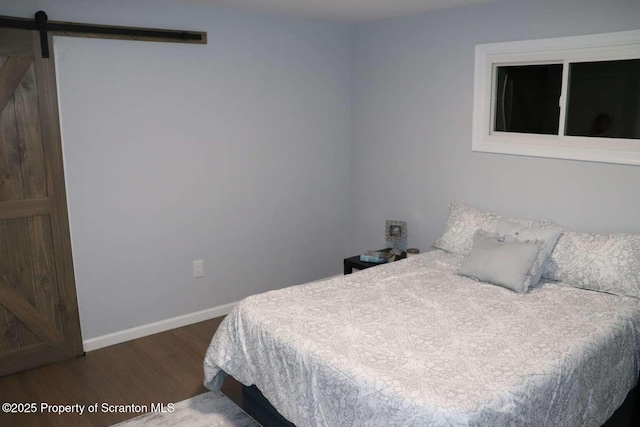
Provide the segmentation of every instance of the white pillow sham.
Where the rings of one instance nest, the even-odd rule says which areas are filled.
[[[640,234],[617,234],[581,233],[565,231],[559,239],[547,262],[544,267],[542,277],[549,279],[559,281],[564,284],[580,288],[620,295],[640,298]]]
[[[476,230],[480,229],[487,232],[495,232],[496,222],[500,219],[504,219],[527,227],[538,228],[555,226],[555,222],[545,219],[541,220],[523,219],[486,211],[456,203],[450,203],[450,214],[443,234],[433,245],[433,247],[444,250],[451,253],[464,256],[468,255],[471,249],[473,241],[473,237]]]
[[[498,234],[511,236],[520,240],[537,240],[541,241],[541,246],[531,271],[531,281],[530,286],[535,286],[539,281],[542,275],[544,265],[554,248],[560,236],[564,230],[560,227],[531,228],[506,220],[501,219],[497,221],[495,230]]]

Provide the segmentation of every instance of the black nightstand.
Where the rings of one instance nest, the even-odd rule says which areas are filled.
[[[354,268],[360,270],[366,269],[372,267],[379,265],[384,265],[379,263],[373,263],[360,261],[360,255],[356,255],[356,256],[345,258],[343,262],[344,264],[344,275],[351,274]],[[396,257],[396,261],[402,259],[406,258],[406,252],[401,252],[401,255]],[[392,248],[381,249],[380,251],[388,252]]]

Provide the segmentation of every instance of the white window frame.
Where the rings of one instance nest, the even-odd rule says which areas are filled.
[[[475,54],[472,151],[614,163],[640,165],[640,139],[582,137],[565,135],[566,102],[570,63],[584,62],[640,59],[640,30],[622,32],[559,38],[486,44],[476,45]],[[499,66],[548,64],[552,63],[563,64],[563,77],[560,101],[560,118],[558,135],[545,135],[496,131],[492,130],[495,116],[495,70]]]

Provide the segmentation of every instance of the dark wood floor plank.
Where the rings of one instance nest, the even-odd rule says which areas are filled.
[[[212,336],[223,318],[218,318],[89,352],[84,356],[0,378],[0,403],[8,402],[23,403],[36,402],[39,410],[42,403],[72,405],[76,404],[89,405],[103,402],[112,405],[163,403],[175,403],[207,391],[203,386],[203,359]],[[52,426],[95,426],[104,427],[140,415],[135,413],[107,413],[103,412],[59,415],[39,412],[34,414],[7,414],[0,411],[0,426]],[[241,386],[230,377],[223,386],[223,392],[238,404],[242,405]]]

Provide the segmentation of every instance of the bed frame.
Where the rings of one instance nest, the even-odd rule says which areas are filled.
[[[271,427],[295,427],[295,425],[287,420],[276,410],[255,385],[249,387],[242,385],[243,410],[246,412],[259,423],[264,426]]]
[[[246,412],[263,426],[272,427],[294,427],[296,426],[287,420],[273,407],[256,386],[249,387],[242,385],[243,408]],[[640,399],[637,384],[628,394],[624,402],[605,423],[602,427],[634,427],[640,425]]]

